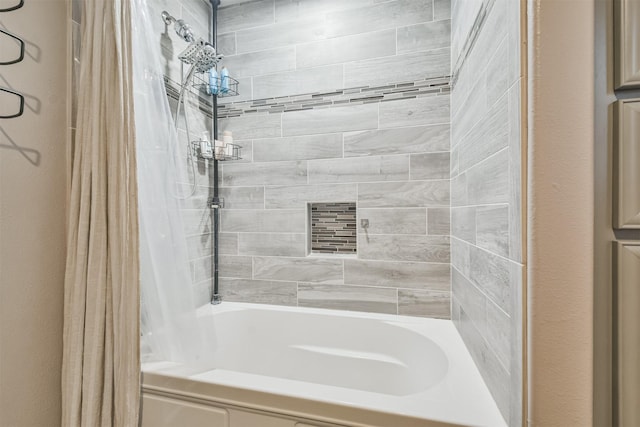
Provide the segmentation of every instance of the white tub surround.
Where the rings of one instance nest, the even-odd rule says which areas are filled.
[[[270,306],[227,302],[218,306],[203,306],[199,312],[200,320],[206,325],[210,340],[215,343],[215,350],[199,358],[204,361],[193,366],[166,362],[147,363],[143,367],[143,426],[172,425],[181,416],[181,425],[192,417],[202,416],[213,426],[239,426],[243,416],[275,418],[273,426],[303,426],[295,422],[312,422],[317,425],[400,427],[407,426],[505,426],[500,413],[454,326],[451,321],[398,316]]]

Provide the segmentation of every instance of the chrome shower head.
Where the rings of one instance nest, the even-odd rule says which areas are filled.
[[[177,57],[184,63],[194,65],[196,71],[201,72],[206,72],[212,68],[222,56],[218,56],[213,46],[202,39],[196,41],[192,41],[182,53]]]

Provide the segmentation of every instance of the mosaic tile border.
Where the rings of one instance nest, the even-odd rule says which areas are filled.
[[[456,63],[453,68],[451,83],[452,88],[456,84],[459,73],[471,52],[485,23],[486,19],[489,15],[496,0],[484,0],[481,5],[465,43],[462,48],[461,52],[457,59]]]
[[[218,105],[218,118],[231,118],[253,113],[277,113],[333,107],[338,106],[373,103],[384,102],[396,100],[404,100],[413,98],[449,94],[451,90],[450,81],[450,75],[436,78],[424,79],[411,82],[392,83],[380,86],[366,86],[342,89],[329,92],[315,93],[237,102]]]
[[[332,91],[253,100],[222,104],[220,98],[218,108],[218,118],[231,118],[253,113],[279,113],[351,105],[385,102],[430,96],[447,95],[452,91],[451,76],[445,76],[436,78],[424,79],[411,82],[392,83],[380,86],[366,86],[342,89]],[[198,106],[201,112],[211,119],[212,103],[209,96],[190,91],[198,97]],[[180,91],[180,85],[164,76],[166,92],[169,97],[177,101]],[[222,98],[226,101],[230,98]]]

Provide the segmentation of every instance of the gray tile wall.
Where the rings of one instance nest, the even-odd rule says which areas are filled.
[[[218,19],[219,49],[227,55],[223,61],[233,76],[241,79],[241,99],[259,99],[371,85],[382,85],[450,75],[450,0],[392,0],[382,2],[378,0],[336,1],[306,0],[297,1],[279,0],[260,0],[221,8]]]
[[[521,155],[520,90],[521,78],[519,40],[519,2],[508,0],[452,0],[452,64],[456,65],[451,101],[451,253],[452,275],[452,317],[509,426],[522,426],[522,285],[523,269],[521,223]],[[475,17],[484,13],[484,20]]]
[[[245,148],[245,161],[222,164],[221,193],[226,200],[221,224],[227,250],[221,264],[221,292],[225,300],[246,301],[450,318],[450,173],[449,38],[449,0],[356,0],[352,1],[302,0],[262,0],[219,9],[219,24],[229,70],[241,79],[240,97],[224,99],[220,111],[219,131],[230,130]],[[355,202],[357,206],[357,255],[337,255],[309,254],[307,206],[311,203]],[[369,228],[361,228],[360,219],[369,219]]]

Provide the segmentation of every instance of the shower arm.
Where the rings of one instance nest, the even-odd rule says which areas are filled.
[[[184,40],[188,42],[194,42],[195,38],[190,26],[181,19],[177,19],[170,14],[166,11],[162,11],[162,18],[164,22],[167,26],[174,24],[175,32],[179,36]]]

